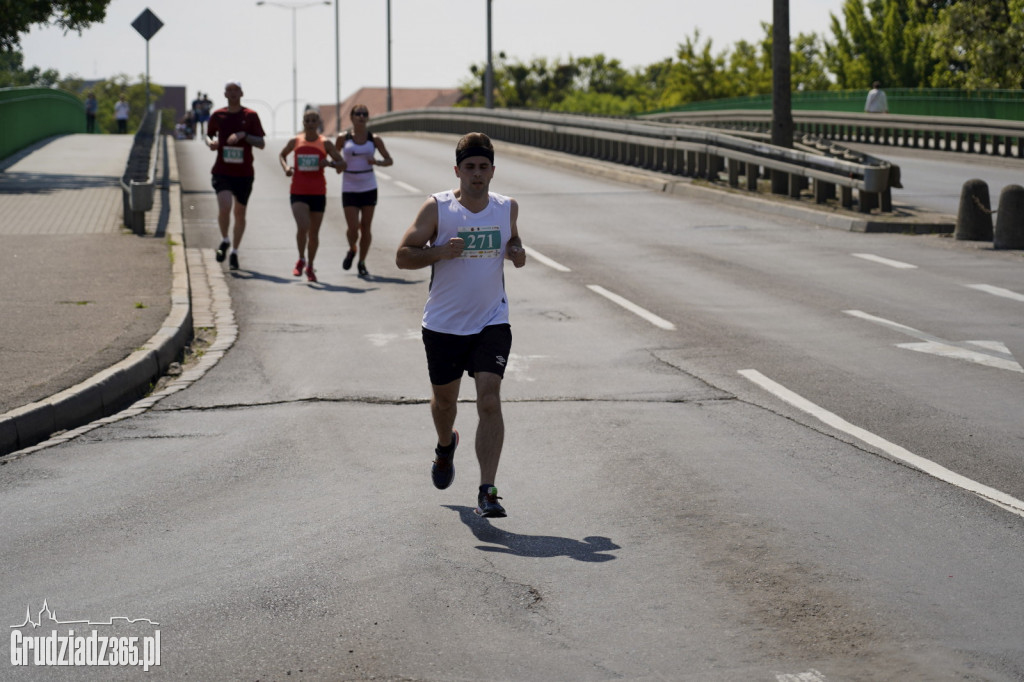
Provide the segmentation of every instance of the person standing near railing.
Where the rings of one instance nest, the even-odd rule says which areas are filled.
[[[114,106],[114,112],[117,125],[117,133],[122,134],[127,133],[127,124],[129,116],[130,107],[125,95],[122,93]]]
[[[864,111],[867,113],[889,113],[886,94],[881,88],[881,81],[875,81],[872,88],[869,92],[866,99]]]
[[[95,132],[96,117],[98,109],[98,103],[94,93],[90,92],[87,96],[85,103],[86,125],[86,132],[90,134]]]

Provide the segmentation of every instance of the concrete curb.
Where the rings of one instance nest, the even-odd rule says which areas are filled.
[[[171,309],[162,326],[143,346],[120,362],[85,381],[43,400],[14,409],[0,416],[0,457],[48,440],[56,433],[76,428],[93,421],[114,415],[146,395],[171,364],[178,358],[193,336],[189,276],[185,253],[179,181],[174,145],[169,139],[166,146],[169,171],[167,190],[158,192],[159,201],[168,201],[170,208],[166,233],[172,265]],[[154,218],[160,215],[159,204],[148,214]]]

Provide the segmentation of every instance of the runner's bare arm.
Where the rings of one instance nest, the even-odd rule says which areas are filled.
[[[506,258],[512,261],[515,267],[519,268],[524,266],[526,262],[526,253],[522,245],[521,239],[518,233],[517,221],[518,215],[518,203],[512,198],[510,208],[510,220],[511,236],[506,246]]]
[[[326,163],[327,166],[334,167],[339,174],[345,170],[347,165],[337,148],[329,139],[324,141],[325,150],[330,158]]]
[[[286,176],[291,177],[293,173],[293,168],[287,163],[287,157],[291,154],[295,147],[295,139],[291,138],[280,153],[279,158],[280,164]]]
[[[436,235],[438,220],[437,204],[431,197],[421,207],[414,221],[401,240],[396,257],[396,265],[401,269],[420,269],[431,265],[441,260],[458,258],[464,248],[464,240],[455,237],[443,244],[426,247]]]
[[[375,135],[373,136],[376,150],[381,154],[382,159],[379,160],[375,158],[371,157],[370,162],[372,165],[376,165],[384,167],[389,166],[393,164],[393,160],[386,148],[382,140],[379,136]]]

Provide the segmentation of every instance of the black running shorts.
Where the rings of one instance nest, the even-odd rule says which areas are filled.
[[[485,327],[479,334],[464,336],[441,333],[422,328],[422,336],[427,358],[428,369],[431,384],[441,386],[450,383],[460,378],[465,370],[472,377],[478,372],[488,372],[503,377],[511,347],[512,337],[509,323]]]
[[[311,213],[324,213],[326,206],[326,195],[310,195],[290,194],[290,200],[291,204],[300,203],[306,203],[309,207]]]
[[[239,176],[232,176],[220,174],[212,174],[212,185],[216,193],[226,191],[230,191],[236,199],[240,205],[246,205],[251,194],[254,180],[252,176],[245,177]]]
[[[376,206],[378,198],[376,189],[360,192],[342,192],[342,207],[359,207]]]

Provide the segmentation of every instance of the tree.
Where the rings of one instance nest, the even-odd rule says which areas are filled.
[[[105,17],[107,7],[111,0],[0,0],[0,53],[13,52],[20,44],[20,36],[29,31],[33,25],[54,25],[63,28],[65,32],[72,31],[80,31],[93,23],[102,21]]]
[[[676,57],[678,61],[674,63],[667,79],[668,90],[663,94],[662,101],[658,104],[662,108],[668,108],[691,102],[730,97],[736,93],[720,75],[726,70],[727,52],[713,53],[713,44],[710,38],[701,43],[700,31],[695,29],[694,34],[678,45]]]
[[[990,0],[986,2],[953,2],[939,12],[937,22],[931,26],[931,55],[938,63],[928,84],[938,87],[949,87],[973,89],[996,88],[1024,88],[1024,56],[1020,48],[1024,40],[1024,0]]]
[[[21,51],[12,51],[8,52],[0,52],[0,88],[28,86],[51,87],[57,85],[60,78],[59,74],[56,70],[50,69],[43,71],[36,67],[26,70],[24,66],[24,59]]]

